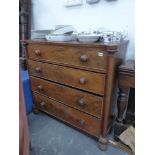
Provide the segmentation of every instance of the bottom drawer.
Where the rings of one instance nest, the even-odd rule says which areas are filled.
[[[54,116],[70,124],[71,125],[76,127],[96,137],[98,137],[100,136],[101,124],[101,120],[98,119],[94,117],[90,116],[89,115],[74,109],[67,106],[54,100],[52,100],[41,95],[36,93],[33,94],[36,106],[41,110],[48,113],[49,114]]]

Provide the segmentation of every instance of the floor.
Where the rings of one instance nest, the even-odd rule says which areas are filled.
[[[31,155],[128,155],[128,154],[122,151],[111,146],[109,146],[107,151],[104,152],[99,149],[97,145],[97,141],[90,137],[84,134],[83,134],[76,130],[52,118],[42,113],[37,114],[30,113],[28,116],[28,120],[30,132],[32,150],[31,148]]]

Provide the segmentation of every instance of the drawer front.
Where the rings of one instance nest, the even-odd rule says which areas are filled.
[[[71,86],[75,87],[92,92],[98,94],[102,95],[104,94],[105,80],[105,75],[100,73],[96,73],[92,72],[69,68],[51,64],[43,63],[35,61],[28,60],[28,66],[30,75],[38,76],[39,77],[54,81],[58,82]]]
[[[87,93],[74,89],[58,84],[37,78],[33,77],[31,77],[31,85],[32,91],[34,91],[42,94],[52,98],[59,101],[63,102],[65,104],[78,109],[85,112],[90,114],[99,118],[101,118],[102,106],[102,104],[103,98],[98,96]]]
[[[88,133],[97,137],[99,137],[101,128],[101,120],[99,120],[96,118],[88,115],[84,113],[69,107],[65,106],[65,105],[55,101],[42,96],[38,94],[34,94],[34,99],[36,104],[38,108],[66,122],[78,128],[79,128],[84,131],[88,132]]]
[[[97,48],[83,47],[78,47],[80,46],[74,47],[50,45],[31,44],[28,45],[28,46],[28,55],[29,59],[35,59],[48,62],[57,63],[62,63],[67,65],[71,65],[79,67],[79,66],[87,69],[91,69],[104,71],[106,70],[107,60],[107,56],[105,55],[103,55],[103,53],[102,49]]]

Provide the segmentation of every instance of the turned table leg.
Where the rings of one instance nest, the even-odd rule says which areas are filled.
[[[129,88],[121,88],[123,87],[119,88],[119,92],[117,101],[117,105],[118,113],[116,121],[114,127],[114,139],[117,141],[119,141],[118,136],[128,127],[124,124],[123,123],[124,119],[124,115],[126,108],[128,104],[128,96]]]
[[[123,123],[123,116],[128,103],[128,95],[129,89],[127,88],[120,88],[119,90],[119,94],[117,102],[118,114],[117,118],[117,122],[122,123]]]

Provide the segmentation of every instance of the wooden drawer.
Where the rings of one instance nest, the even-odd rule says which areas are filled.
[[[29,44],[27,48],[28,48],[28,55],[29,59],[34,59],[42,61],[54,63],[65,64],[71,66],[71,65],[74,66],[81,67],[87,69],[92,69],[96,70],[105,71],[106,70],[107,60],[107,56],[105,55],[103,55],[103,51],[99,48],[82,47],[78,46],[74,47],[70,46],[54,45],[49,45],[33,44]]]
[[[32,91],[38,92],[42,94],[52,98],[59,101],[63,102],[65,104],[78,109],[85,112],[90,114],[99,118],[101,118],[102,106],[102,104],[103,98],[98,96],[87,93],[65,86],[51,82],[37,78],[33,77],[31,77],[31,85]]]
[[[70,124],[71,125],[81,129],[82,130],[87,132],[88,133],[97,137],[99,137],[101,128],[101,120],[98,119],[94,117],[88,115],[84,113],[69,107],[68,107],[65,105],[40,95],[41,94],[34,94],[34,99],[36,104],[38,108],[54,116],[59,119],[64,121]]]
[[[97,73],[86,71],[65,67],[60,66],[51,64],[43,63],[35,61],[28,60],[28,66],[30,75],[38,76],[39,77],[54,81],[58,82],[71,86],[75,87],[92,92],[98,94],[102,95],[104,94],[105,80],[105,74]]]

